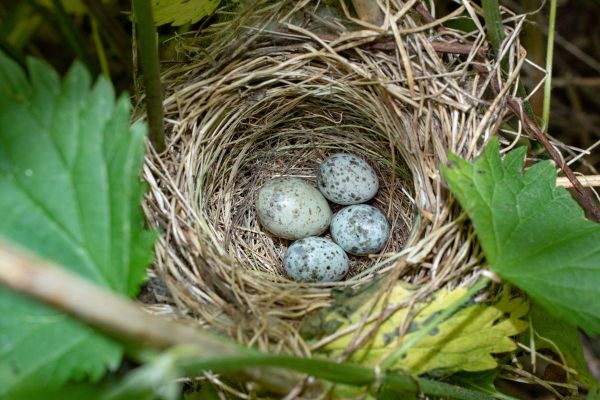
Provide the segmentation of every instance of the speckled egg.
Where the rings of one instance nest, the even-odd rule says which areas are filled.
[[[331,220],[332,214],[327,201],[319,191],[308,182],[299,178],[283,177],[270,180],[261,187],[257,195],[255,205],[259,221],[270,232],[279,237],[292,240],[319,235],[327,229]]]
[[[372,167],[364,160],[352,154],[346,153],[337,153],[325,159],[320,166],[317,177],[317,182],[319,189],[327,199],[335,203],[343,205],[350,205],[363,203],[374,197],[379,187],[378,177]]]
[[[344,208],[335,214],[332,220],[330,229],[333,240],[348,253],[360,256],[375,253],[382,249],[389,236],[389,226],[385,215],[378,209],[369,205],[362,205],[354,205]]]
[[[296,241],[288,248],[283,264],[287,274],[294,281],[317,282],[340,281],[348,271],[349,265],[348,257],[342,248],[330,240],[318,237],[309,237]]]

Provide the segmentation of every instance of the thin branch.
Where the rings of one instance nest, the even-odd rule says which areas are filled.
[[[550,156],[565,174],[575,189],[574,195],[580,204],[596,222],[600,222],[600,209],[591,195],[581,184],[572,170],[564,161],[558,152],[553,146],[529,114],[527,107],[527,101],[522,107],[517,99],[510,97],[507,102],[508,107],[521,122],[527,131],[535,137],[538,142],[542,144]],[[433,19],[427,8],[423,6],[419,1],[414,7],[426,22]],[[472,66],[478,74],[486,79],[490,73],[483,64],[472,63]],[[490,81],[492,91],[496,97],[500,92],[500,87],[499,83],[495,78]]]
[[[228,340],[179,322],[149,314],[127,298],[116,295],[50,262],[42,260],[5,242],[0,241],[0,283],[72,316],[109,335],[123,342],[143,347],[161,350],[178,345],[196,346],[204,357],[244,356],[246,349]],[[280,370],[255,368],[242,371],[246,378],[259,381],[272,390],[285,393],[292,389],[300,377],[295,377]]]
[[[582,186],[587,187],[600,187],[600,175],[590,175],[586,176],[578,176],[579,181],[581,182]],[[562,187],[568,188],[572,188],[573,186],[572,182],[566,177],[558,177],[556,181],[556,185]]]
[[[267,389],[283,394],[288,393],[305,376],[287,372],[283,367],[335,382],[364,386],[383,382],[402,392],[420,391],[427,394],[465,400],[491,400],[492,396],[438,381],[412,377],[407,373],[378,373],[373,369],[350,363],[336,363],[328,360],[262,353],[241,346],[230,340],[178,322],[149,314],[128,299],[114,294],[50,262],[42,260],[0,239],[0,283],[12,289],[77,318],[97,329],[126,343],[157,349],[164,349],[175,346],[188,346],[183,357],[179,360],[179,366],[190,373],[211,370],[226,372],[240,371],[243,377],[263,384]]]
[[[432,42],[432,46],[435,51],[441,53],[460,54],[467,55],[471,54],[473,50],[474,44],[470,42],[461,43],[455,42],[456,43],[438,42]],[[485,44],[476,49],[475,54],[482,58],[486,56],[488,52],[487,45]]]
[[[596,222],[600,222],[600,209],[591,195],[582,185],[570,167],[566,164],[561,156],[538,126],[522,109],[517,99],[510,97],[507,101],[507,105],[516,117],[520,119],[526,130],[536,138],[536,140],[542,144],[550,156],[564,173],[572,184],[575,190],[574,195],[580,204]],[[483,77],[487,77],[489,72],[485,66],[480,64],[472,64],[472,67]],[[496,96],[500,91],[500,86],[496,78],[490,81],[492,91]]]

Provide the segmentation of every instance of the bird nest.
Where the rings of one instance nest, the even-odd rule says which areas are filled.
[[[175,63],[161,75],[166,88],[165,107],[167,149],[163,154],[149,153],[143,174],[151,189],[143,205],[150,225],[160,230],[150,286],[153,297],[147,306],[153,311],[185,318],[263,350],[308,355],[317,350],[300,334],[302,322],[309,315],[332,304],[335,292],[358,291],[375,280],[383,283],[373,297],[384,296],[398,279],[418,286],[408,303],[423,300],[442,288],[469,285],[478,276],[482,258],[469,225],[441,179],[439,169],[450,151],[468,159],[475,157],[503,120],[506,98],[513,92],[523,58],[517,39],[522,20],[515,18],[505,27],[507,38],[502,47],[504,85],[492,93],[490,80],[501,76],[500,65],[488,55],[478,7],[470,1],[462,0],[453,14],[433,19],[419,2],[385,2],[390,8],[381,12],[379,25],[361,21],[341,3],[298,1],[260,2],[244,12],[226,16],[194,38],[180,38],[177,48],[185,61]],[[390,240],[378,255],[351,258],[350,271],[343,281],[332,283],[298,283],[287,279],[281,263],[289,242],[269,235],[257,221],[253,198],[266,180],[281,176],[301,177],[314,183],[318,164],[333,152],[355,153],[369,162],[378,173],[381,189],[371,203],[386,214],[392,228]],[[471,15],[479,29],[468,33],[445,28],[442,24],[465,13]]]

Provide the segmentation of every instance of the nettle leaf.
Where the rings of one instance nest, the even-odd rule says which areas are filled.
[[[207,16],[212,14],[218,7],[220,0],[153,0],[152,4],[155,23],[158,26],[170,23],[174,26],[180,26],[189,23],[194,23]]]
[[[515,341],[511,338],[526,329],[529,324],[521,318],[527,314],[529,305],[522,297],[510,297],[508,289],[499,300],[494,303],[472,304],[460,310],[411,347],[403,358],[399,359],[393,367],[405,369],[417,374],[435,371],[446,374],[458,371],[481,371],[495,368],[498,364],[492,354],[514,351],[516,347]],[[400,330],[411,311],[405,307],[400,309],[393,314],[382,324],[371,344],[353,353],[351,360],[365,365],[374,366],[384,357],[396,349],[399,343],[406,342],[419,333],[431,319],[450,306],[463,296],[468,289],[458,288],[451,291],[441,289],[428,304],[416,304],[414,309],[421,309],[414,317],[404,337],[399,339]],[[411,296],[412,292],[410,288],[397,283],[389,298],[390,306],[400,303]],[[353,334],[347,334],[328,344],[324,349],[336,354],[342,353],[353,338]],[[361,321],[365,313],[371,309],[368,302],[343,322],[340,330]],[[381,304],[377,304],[374,309],[381,310]],[[341,319],[338,314],[330,317]]]
[[[519,148],[510,152],[501,161],[498,140],[494,138],[475,162],[470,163],[450,154],[450,166],[442,168],[442,173],[451,190],[471,219],[491,268],[504,279],[523,289],[537,302],[557,317],[592,334],[600,334],[600,235],[600,225],[586,219],[582,210],[565,189],[556,187],[556,171],[550,161],[539,162],[522,174],[526,148]]]
[[[108,80],[101,78],[92,86],[90,75],[81,65],[75,64],[62,82],[50,67],[36,60],[28,60],[29,79],[16,63],[0,52],[0,207],[3,211],[0,220],[0,236],[50,259],[104,287],[131,296],[136,294],[145,275],[145,268],[151,260],[154,234],[144,230],[140,204],[144,188],[139,177],[143,155],[145,128],[140,125],[129,128],[129,101],[125,95],[116,100],[113,89]],[[117,344],[97,334],[79,322],[3,289],[0,293],[0,397],[33,384],[58,385],[71,378],[96,380],[102,376],[106,368],[115,368],[120,361],[121,349]]]

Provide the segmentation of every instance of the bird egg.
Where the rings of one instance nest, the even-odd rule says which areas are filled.
[[[330,229],[333,240],[348,253],[361,256],[375,253],[382,249],[389,236],[389,226],[385,215],[378,209],[369,205],[360,204],[346,207],[335,214],[332,220]]]
[[[282,177],[269,180],[259,189],[255,203],[258,219],[265,228],[274,235],[286,239],[294,240],[319,235],[327,229],[331,220],[332,214],[327,201],[319,191],[308,182],[302,179],[293,177]]]
[[[294,242],[290,246],[287,251],[284,261],[284,267],[288,276],[293,280],[297,281],[312,282],[321,282],[338,281],[344,277],[348,270],[349,266],[349,262],[348,257],[342,248],[333,242],[327,239],[318,237],[308,237]]]
[[[379,184],[377,176],[373,168],[364,160],[355,155],[347,153],[337,153],[328,157],[321,163],[317,177],[317,184],[319,189],[327,199],[335,203],[343,205],[350,205],[363,203],[374,197],[378,190]]]

